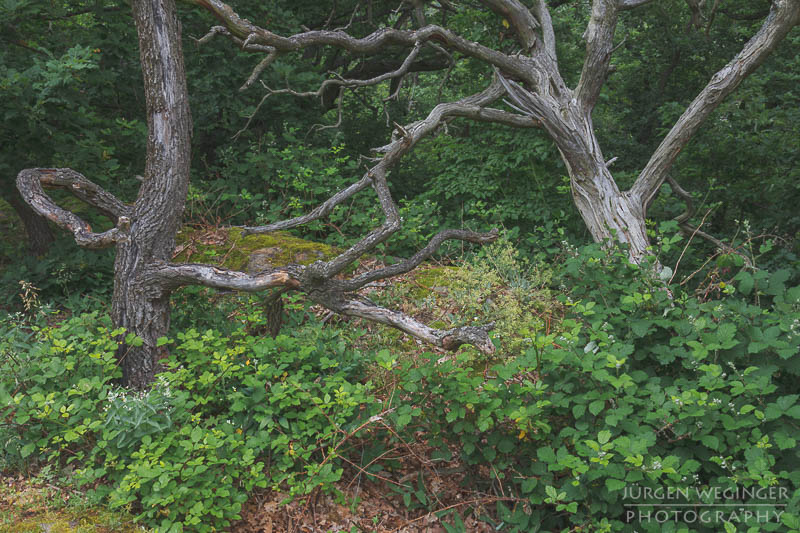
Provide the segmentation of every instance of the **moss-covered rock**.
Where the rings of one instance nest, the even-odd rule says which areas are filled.
[[[185,226],[177,235],[175,262],[197,262],[216,265],[225,268],[254,272],[294,263],[303,265],[312,263],[317,260],[327,260],[338,254],[339,250],[327,245],[298,238],[283,232],[242,236],[239,228],[196,229]]]

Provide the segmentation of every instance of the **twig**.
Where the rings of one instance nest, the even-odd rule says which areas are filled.
[[[485,498],[468,500],[463,502],[456,503],[420,516],[407,522],[401,526],[392,530],[392,533],[400,531],[411,524],[431,516],[448,510],[467,505],[484,503],[483,504],[501,501],[523,501],[522,499],[514,497],[487,497]]]

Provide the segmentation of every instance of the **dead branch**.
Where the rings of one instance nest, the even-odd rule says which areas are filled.
[[[740,251],[721,241],[715,237],[700,229],[700,226],[693,226],[688,221],[696,214],[696,209],[691,194],[681,187],[671,176],[667,176],[666,180],[670,185],[674,193],[683,200],[686,207],[685,211],[674,219],[678,224],[679,228],[684,235],[688,237],[698,236],[710,242],[719,250],[729,254],[735,254],[741,257],[748,268],[754,268],[754,264],[751,258]]]
[[[714,75],[711,80],[688,107],[669,132],[655,151],[630,190],[630,194],[638,199],[643,207],[648,204],[666,178],[669,170],[681,151],[687,144],[706,119],[731,92],[752,72],[760,65],[790,30],[800,22],[800,0],[774,0],[769,14],[760,29],[745,45],[736,57]]]
[[[384,268],[364,273],[352,279],[344,281],[342,285],[344,290],[353,291],[359,289],[372,282],[403,274],[411,271],[434,254],[445,240],[458,240],[482,244],[491,243],[499,237],[498,231],[494,230],[488,233],[477,233],[469,231],[452,229],[442,231],[433,237],[427,246],[408,259]]]
[[[357,54],[371,55],[384,50],[390,46],[398,46],[414,47],[416,43],[434,41],[450,49],[486,62],[494,66],[523,79],[528,77],[529,65],[519,59],[472,41],[467,40],[445,28],[434,25],[428,25],[413,31],[390,28],[381,28],[362,38],[356,38],[342,31],[312,30],[286,37],[280,36],[254,24],[248,20],[240,17],[230,6],[219,0],[183,0],[184,2],[194,4],[207,10],[224,23],[230,37],[243,41],[243,47],[259,45],[273,48],[282,53],[298,51],[313,46],[334,46]]]
[[[291,219],[261,226],[242,226],[242,235],[260,234],[289,229],[299,226],[326,216],[336,207],[370,185],[377,174],[385,172],[421,140],[434,131],[449,117],[461,117],[476,120],[501,123],[518,127],[539,127],[541,123],[529,117],[516,115],[505,111],[485,107],[498,99],[504,91],[496,81],[486,91],[462,99],[458,101],[439,104],[429,114],[426,118],[403,127],[407,135],[395,139],[389,144],[374,151],[387,154],[358,181],[338,192],[307,214]]]
[[[130,227],[130,208],[109,193],[74,170],[62,168],[34,168],[21,171],[17,178],[17,187],[23,198],[35,212],[53,222],[60,227],[71,232],[79,246],[92,249],[105,248],[127,238],[126,234]],[[60,207],[45,193],[43,186],[67,190],[77,197],[96,208],[115,222],[116,227],[101,233],[94,233],[90,225],[75,214]]]
[[[593,0],[590,20],[584,35],[586,42],[586,54],[579,82],[575,90],[576,98],[585,112],[589,113],[594,106],[601,89],[606,79],[613,49],[613,39],[617,21],[617,13],[618,7],[617,0]]]

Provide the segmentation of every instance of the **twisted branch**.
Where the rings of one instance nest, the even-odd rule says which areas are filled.
[[[356,38],[342,31],[312,30],[286,37],[278,35],[258,26],[236,14],[230,6],[219,0],[183,0],[184,2],[196,5],[209,11],[224,24],[228,36],[238,39],[243,45],[251,47],[257,45],[271,47],[281,53],[294,52],[313,46],[334,46],[357,54],[370,55],[383,50],[390,46],[400,46],[413,47],[416,43],[434,41],[450,49],[486,62],[520,78],[527,79],[529,66],[522,60],[466,39],[440,26],[428,25],[416,30],[401,30],[393,28],[381,28],[362,38]],[[216,34],[225,34],[221,30]]]
[[[17,178],[17,187],[23,198],[33,210],[62,228],[71,232],[79,246],[91,249],[105,248],[125,239],[130,226],[131,209],[109,193],[77,172],[67,168],[34,168],[21,171]],[[45,193],[43,186],[65,189],[83,201],[95,207],[114,222],[116,227],[101,233],[95,233],[89,224],[75,214],[60,207]]]
[[[688,222],[696,214],[696,208],[694,205],[693,197],[674,180],[671,176],[667,176],[666,180],[670,185],[674,193],[684,201],[686,207],[685,211],[674,219],[678,224],[680,230],[686,237],[698,236],[712,243],[718,249],[726,253],[739,255],[743,260],[745,264],[748,268],[754,268],[753,260],[750,257],[720,240]]]
[[[444,349],[454,350],[464,343],[472,344],[485,353],[494,352],[494,346],[487,334],[492,325],[437,330],[401,313],[380,307],[354,293],[368,283],[410,271],[432,255],[447,240],[454,239],[482,244],[494,241],[499,232],[479,233],[463,230],[449,230],[438,233],[425,247],[412,257],[395,265],[365,273],[349,280],[340,280],[335,277],[356,260],[392,236],[402,226],[399,211],[389,189],[387,178],[389,170],[421,140],[433,132],[445,121],[454,117],[464,117],[486,121],[496,121],[522,127],[535,127],[540,124],[532,118],[485,107],[500,98],[505,90],[496,78],[486,90],[458,101],[437,105],[426,118],[403,127],[398,125],[392,143],[379,149],[386,154],[357,182],[338,192],[306,215],[264,226],[243,228],[242,235],[292,228],[327,215],[337,206],[369,185],[373,187],[384,215],[384,222],[345,251],[328,261],[318,261],[308,266],[293,265],[252,275],[201,264],[186,264],[180,265],[160,264],[152,270],[153,279],[168,291],[184,284],[198,284],[224,289],[256,291],[268,288],[281,288],[305,292],[311,300],[339,314],[367,319],[397,328],[417,338]]]

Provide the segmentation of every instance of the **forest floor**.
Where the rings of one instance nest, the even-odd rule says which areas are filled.
[[[370,532],[379,533],[446,533],[453,530],[480,533],[494,531],[493,526],[478,518],[496,515],[496,502],[503,501],[512,508],[514,499],[504,497],[502,484],[495,482],[491,495],[481,492],[464,482],[466,467],[456,461],[446,463],[430,461],[424,434],[415,442],[405,442],[391,450],[394,470],[376,475],[346,464],[341,480],[328,492],[315,491],[308,497],[286,502],[287,494],[266,489],[253,492],[241,511],[242,519],[227,529],[233,533],[340,533]],[[0,533],[129,533],[150,531],[134,522],[135,509],[113,511],[87,504],[85,495],[58,482],[58,476],[44,470],[25,475],[0,473]],[[413,273],[395,278],[389,288],[391,303],[428,321],[442,318],[438,316],[426,316],[415,301],[438,290],[447,283],[447,268],[429,264]],[[420,349],[416,342],[403,338],[398,332],[364,325],[371,333],[368,344],[392,345],[395,349],[415,352]],[[200,253],[216,245],[205,232],[185,238]],[[360,262],[359,271],[386,266],[375,258],[365,258]],[[230,257],[231,237],[221,236],[226,251],[215,255],[224,259]],[[491,472],[480,471],[479,478],[491,479]],[[10,222],[5,220],[0,209],[0,226]],[[244,249],[244,263],[252,250]],[[454,520],[459,525],[453,529]]]
[[[453,473],[425,479],[425,493],[436,500],[423,507],[416,499],[417,509],[412,509],[404,505],[402,495],[387,489],[387,483],[365,480],[356,471],[356,477],[337,485],[338,496],[316,493],[310,498],[282,504],[286,494],[266,490],[253,494],[242,510],[242,518],[229,529],[232,533],[330,533],[348,532],[447,533],[445,523],[452,524],[455,513],[462,520],[466,531],[481,533],[494,531],[489,524],[476,518],[484,508],[491,509],[499,498],[480,495],[460,485],[461,475]],[[49,482],[39,477],[30,477],[2,475],[0,479],[0,533],[129,533],[150,531],[134,523],[132,514],[87,506],[82,494]],[[422,474],[412,471],[405,474],[397,472],[400,482],[416,485]]]

